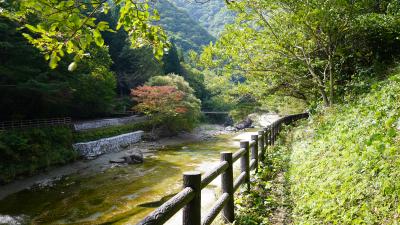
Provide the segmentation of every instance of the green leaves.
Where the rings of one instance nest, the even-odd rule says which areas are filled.
[[[99,46],[102,47],[104,45],[104,41],[99,30],[98,31],[97,29],[93,31],[93,35],[95,43]]]
[[[51,53],[49,61],[49,66],[51,69],[55,69],[56,68],[58,63],[61,59],[57,54],[58,53],[54,51],[54,52]]]
[[[11,10],[16,13],[4,13],[5,16],[16,21],[29,21],[24,26],[27,32],[24,35],[30,43],[42,51],[51,68],[57,67],[59,61],[65,56],[64,52],[75,55],[76,58],[83,59],[92,43],[101,47],[105,44],[101,32],[115,32],[106,21],[98,21],[96,24],[96,17],[100,14],[107,14],[111,6],[105,1],[90,0],[84,2],[72,0],[59,1],[27,0],[20,0]],[[150,12],[150,8],[147,0],[139,2],[133,2],[129,0],[114,0],[115,7],[120,7],[120,16],[116,29],[124,28],[130,35],[131,42],[133,47],[139,47],[145,45],[153,46],[155,55],[158,59],[162,57],[164,48],[168,46],[166,36],[160,27],[151,25],[151,23],[159,18],[158,12],[154,10],[154,17]],[[30,20],[34,14],[35,20]]]

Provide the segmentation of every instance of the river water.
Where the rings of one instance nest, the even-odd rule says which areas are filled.
[[[196,170],[203,172],[203,173],[213,168],[219,161],[219,152],[224,151],[236,151],[239,145],[238,140],[234,140],[235,134],[217,136],[212,140],[181,145],[169,146],[146,156],[144,164],[115,167],[99,173],[88,175],[81,175],[77,174],[65,176],[51,186],[26,189],[10,195],[0,200],[0,223],[11,224],[135,224],[181,189],[182,183],[182,172]],[[203,191],[202,196],[203,205],[210,205],[215,199],[219,184],[219,178]],[[179,215],[170,220],[169,224],[178,225],[180,220]]]

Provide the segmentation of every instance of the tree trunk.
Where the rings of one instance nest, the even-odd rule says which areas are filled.
[[[307,65],[307,67],[309,71],[313,78],[317,81],[317,85],[321,95],[323,99],[324,104],[327,108],[328,107],[330,106],[330,102],[328,98],[328,96],[326,92],[324,84],[318,76],[314,71],[311,66],[309,62],[310,61],[306,61]]]
[[[323,99],[323,100],[325,107],[329,107],[331,104],[328,98],[326,91],[323,89],[325,88],[319,87],[320,93]]]

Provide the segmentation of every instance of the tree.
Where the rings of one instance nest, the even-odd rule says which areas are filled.
[[[18,22],[24,27],[24,37],[45,55],[45,59],[49,61],[49,67],[55,68],[60,60],[67,54],[73,54],[75,63],[87,56],[87,51],[93,43],[99,46],[103,46],[104,42],[101,32],[113,32],[122,28],[128,33],[133,47],[140,47],[145,45],[149,45],[153,47],[153,51],[156,57],[161,58],[165,47],[167,47],[166,36],[160,27],[152,24],[153,21],[159,19],[158,12],[149,6],[149,0],[140,1],[122,0],[57,0],[53,1],[43,0],[24,0],[18,1],[10,0],[0,1],[0,11],[3,16]],[[107,14],[111,7],[119,7],[119,17],[116,27],[110,27],[108,22],[104,21],[99,21],[95,18],[100,14]]]
[[[174,42],[171,42],[171,46],[167,53],[163,55],[163,65],[164,73],[166,74],[173,73],[178,74],[181,72],[181,68],[179,56],[178,51]]]
[[[332,105],[338,97],[334,93],[340,89],[339,84],[351,79],[351,76],[343,76],[343,72],[347,67],[356,68],[348,62],[358,62],[364,59],[368,60],[370,55],[360,55],[360,53],[370,53],[375,56],[378,51],[375,47],[367,44],[375,34],[360,31],[360,24],[364,26],[369,23],[359,23],[367,18],[374,17],[378,28],[384,34],[379,37],[386,41],[379,43],[391,43],[391,50],[389,54],[394,57],[400,44],[392,34],[400,31],[399,27],[395,25],[399,7],[398,1],[364,1],[360,2],[331,0],[327,1],[318,0],[306,1],[284,0],[270,0],[266,1],[239,1],[231,4],[238,14],[236,23],[228,26],[217,43],[208,47],[202,54],[203,62],[212,67],[223,66],[226,73],[240,73],[247,78],[247,82],[258,86],[260,82],[265,82],[264,95],[281,94],[304,100],[309,103],[321,98],[325,106]],[[361,35],[365,39],[360,39]]]
[[[157,76],[153,77],[144,85],[132,90],[132,97],[138,104],[132,108],[135,110],[144,113],[152,118],[155,122],[154,127],[160,125],[174,133],[183,130],[191,130],[198,121],[200,114],[200,100],[195,97],[193,89],[189,85],[182,77],[174,74],[170,74],[167,76]]]
[[[88,51],[91,55],[73,72],[67,71],[68,57],[59,62],[61,66],[53,70],[49,68],[38,50],[29,44],[18,29],[18,24],[4,17],[0,17],[0,63],[0,104],[8,107],[0,107],[0,116],[3,120],[66,116],[85,117],[109,114],[113,108],[115,93],[115,75],[109,70],[112,62],[106,46],[100,47],[93,45]]]
[[[132,49],[128,46],[125,46],[120,53],[116,60],[114,64],[114,68],[117,75],[118,87],[120,95],[129,95],[131,89],[143,84],[151,77],[162,73],[162,67],[160,64],[160,62],[155,59],[149,47],[144,47],[136,49]]]

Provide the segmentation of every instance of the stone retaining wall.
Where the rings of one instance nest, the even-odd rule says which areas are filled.
[[[138,131],[125,134],[107,138],[100,139],[95,141],[77,143],[73,144],[73,148],[78,151],[79,155],[87,159],[90,159],[106,153],[113,152],[117,152],[129,148],[131,144],[135,143],[140,141],[142,136],[144,132],[142,131]]]

